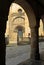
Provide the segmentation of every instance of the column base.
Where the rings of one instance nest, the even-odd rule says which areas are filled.
[[[40,53],[37,53],[39,54],[35,56],[35,60],[40,60]]]
[[[30,60],[31,59],[36,60],[40,60],[40,54],[39,53],[37,54],[31,54]]]

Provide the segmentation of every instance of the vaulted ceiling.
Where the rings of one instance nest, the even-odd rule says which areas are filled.
[[[41,5],[44,6],[44,0],[38,0]]]
[[[26,0],[32,7],[34,10],[37,16],[41,16],[44,15],[44,0]],[[39,14],[37,15],[37,13]],[[36,10],[38,10],[36,11]],[[38,12],[37,12],[38,11]]]

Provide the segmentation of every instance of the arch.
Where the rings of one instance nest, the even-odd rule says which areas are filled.
[[[0,24],[2,26],[0,27],[1,34],[0,34],[0,40],[2,43],[0,47],[1,47],[0,51],[1,51],[0,56],[1,58],[0,58],[0,64],[2,64],[3,65],[4,64],[5,65],[5,43],[4,43],[5,23],[7,23],[5,22],[7,20],[8,10],[9,10],[9,6],[10,6],[10,4],[13,2],[13,0],[10,0],[10,1],[8,0],[6,1],[6,0],[5,1],[4,0],[0,2],[1,3],[0,5],[1,5],[0,8],[2,9],[0,10],[0,17],[2,17],[0,18],[0,23],[2,23]],[[35,14],[32,8],[31,7],[26,1],[26,0],[15,0],[14,2],[18,4],[23,7],[27,14],[30,23],[30,26],[33,26],[33,27],[36,26],[36,17],[35,17]],[[35,47],[37,43],[37,47],[38,45],[36,40],[38,39],[36,37],[37,34],[35,33],[35,35],[34,35],[35,37],[32,36],[32,45],[34,45],[34,42],[35,42]],[[35,53],[35,54],[32,55],[34,58],[38,59],[38,57],[37,56],[40,56],[38,54],[36,54],[36,52],[33,51],[33,53]],[[38,49],[37,49],[39,47],[35,48],[35,50],[37,49],[37,53],[38,53]],[[3,5],[5,6],[3,7]],[[33,40],[35,41],[33,42]],[[6,2],[4,3],[4,2]],[[35,2],[33,4],[35,3]],[[5,3],[7,3],[5,4]],[[37,5],[39,5],[37,4]],[[36,30],[34,29],[34,30]],[[33,38],[35,38],[33,39]],[[24,3],[24,4],[23,3]],[[1,24],[2,24],[2,25]],[[35,39],[35,40],[34,39]],[[3,45],[4,45],[4,46]],[[36,56],[36,57],[35,57]]]
[[[22,18],[24,20],[26,19],[23,17],[17,17],[13,19],[13,23],[14,21],[15,20],[19,18]]]
[[[31,6],[24,0],[16,0],[12,2],[15,3],[21,6],[25,11],[28,17],[29,22],[30,24],[29,23],[30,27],[35,27],[36,25],[36,19],[35,14]],[[24,4],[23,5],[23,3],[24,3]]]
[[[22,26],[18,26],[14,29],[18,30],[19,29],[20,30],[21,28],[23,33],[25,31],[25,28]]]

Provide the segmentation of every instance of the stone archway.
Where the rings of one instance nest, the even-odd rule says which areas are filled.
[[[32,59],[36,60],[34,59],[38,60],[39,58],[39,51],[38,38],[38,26],[37,28],[38,25],[37,24],[38,20],[36,23],[36,17],[34,11],[30,5],[24,0],[15,0],[14,2],[20,5],[25,11],[28,17],[28,19],[30,24],[31,32],[31,59]],[[24,1],[24,5],[23,3]],[[35,31],[36,31],[36,32],[35,33]]]
[[[24,0],[15,0],[14,2],[20,5],[25,11],[28,17],[29,23],[30,23],[31,33],[31,59],[38,60],[40,59],[39,53],[39,49],[38,38],[38,29],[39,25],[38,21],[39,23],[39,18],[36,18],[34,11],[30,5]],[[24,4],[23,5],[23,3],[24,3]],[[35,33],[35,31],[36,31],[36,32]]]
[[[0,19],[2,20],[0,22],[2,23],[0,25],[2,24],[2,26],[0,27],[0,30],[2,32],[0,35],[1,35],[0,38],[2,44],[1,44],[1,48],[0,51],[3,51],[0,53],[0,56],[1,58],[0,58],[0,65],[5,65],[5,48],[7,47],[5,46],[5,39],[4,40],[5,26],[6,26],[6,20],[7,20],[8,10],[9,10],[9,7],[10,5],[13,1],[12,0],[10,2],[8,0],[7,1],[5,0],[5,1],[1,2],[2,4],[1,4],[2,7],[1,8],[2,8],[1,10],[3,11],[0,11],[0,13],[1,15],[0,16],[2,17]],[[36,31],[37,32],[38,29],[36,28],[36,18],[33,10],[30,5],[25,0],[15,0],[14,2],[18,4],[25,10],[26,13],[26,12],[30,23],[30,27],[35,27],[34,29],[32,29],[32,33],[34,33]],[[36,48],[31,51],[33,55],[32,57],[34,57],[35,60],[35,55],[38,60],[38,54],[36,55],[36,52],[35,53],[36,49],[39,50],[37,49],[37,42],[36,42],[37,41],[37,33],[35,33],[35,35],[34,34],[32,34],[32,42],[31,43],[34,43],[35,42],[36,43],[35,46]],[[33,38],[34,38],[34,41],[33,41]],[[32,45],[32,48],[34,44]],[[3,8],[3,6],[5,7]],[[39,52],[37,51],[37,53]],[[6,5],[5,2],[6,2]],[[3,24],[2,21],[3,21]],[[36,37],[36,40],[35,37]],[[23,3],[25,3],[23,4]],[[1,38],[1,37],[3,37]],[[32,51],[33,51],[33,52]]]
[[[30,5],[24,0],[19,1],[21,0],[15,0],[14,2],[20,5],[25,11],[28,17],[30,25],[30,27],[35,27],[36,25],[36,17],[34,11]],[[24,3],[24,4],[23,5],[23,3]]]
[[[35,14],[32,8],[25,0],[20,0],[22,1],[18,0],[16,0],[13,2],[21,6],[25,11],[27,15],[29,22],[29,26],[31,27],[35,27],[36,25],[36,19]],[[23,3],[24,1],[24,5]],[[33,15],[33,16],[32,17],[32,15]]]
[[[14,2],[22,7],[25,11],[27,15],[29,22],[30,27],[35,27],[36,25],[36,20],[35,15],[32,8],[31,7],[25,0],[20,0],[22,1],[18,0],[15,0]],[[25,2],[24,3],[24,4],[21,3]],[[14,14],[14,13],[13,12],[13,14]],[[33,16],[32,17],[32,15],[33,15]]]

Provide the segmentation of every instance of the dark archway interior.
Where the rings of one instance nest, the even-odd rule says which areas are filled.
[[[8,19],[8,12],[9,12],[9,8],[12,2],[13,2],[14,0],[10,0],[10,1],[9,0],[0,0],[0,65],[5,65],[5,56],[6,56],[6,44],[5,44],[5,35],[4,34],[5,34],[5,30],[6,30],[6,21]],[[34,10],[36,12],[37,15],[39,15],[39,17],[43,14],[44,14],[44,10],[43,7],[41,5],[39,5],[39,11],[38,11],[38,8],[35,8],[35,7],[38,7],[38,3],[36,1],[37,5],[35,6],[35,0],[32,2],[32,0],[30,0],[30,2],[27,3],[31,4],[32,7],[33,7],[33,9],[36,9]],[[40,10],[42,11],[40,12]],[[37,14],[38,12],[39,14]],[[37,18],[38,16],[36,16]],[[41,10],[42,9],[42,10]],[[40,12],[40,13],[39,12]]]
[[[10,6],[13,1],[13,0],[10,1],[6,0],[0,0],[0,65],[5,65],[5,62],[6,50],[5,37],[6,24],[7,18],[8,20],[8,16],[9,8]]]

